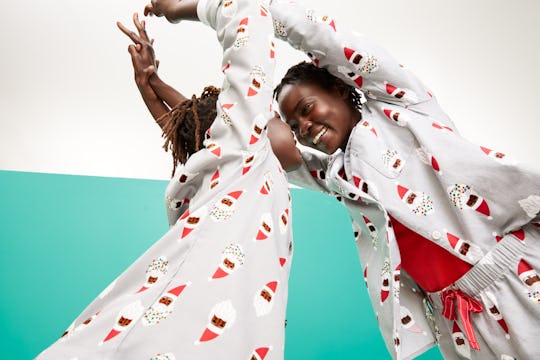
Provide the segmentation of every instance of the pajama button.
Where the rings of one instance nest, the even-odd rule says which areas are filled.
[[[436,230],[434,231],[433,231],[431,235],[434,240],[439,240],[441,237],[442,236],[440,232]]]

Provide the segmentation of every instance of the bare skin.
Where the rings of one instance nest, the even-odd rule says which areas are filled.
[[[287,123],[295,133],[300,143],[326,153],[331,154],[340,149],[344,150],[352,130],[361,117],[360,112],[351,106],[346,100],[347,96],[345,92],[338,89],[326,90],[315,84],[302,83],[300,84],[289,84],[284,86],[277,100],[279,105],[280,111]]]
[[[135,82],[144,101],[149,111],[156,120],[166,114],[170,109],[186,99],[186,97],[163,81],[156,72],[159,66],[159,61],[155,59],[155,53],[152,45],[154,40],[149,38],[146,30],[144,21],[140,21],[137,12],[133,16],[133,22],[138,32],[132,31],[117,21],[118,28],[134,42],[128,46],[128,51],[131,56],[134,73]],[[268,122],[268,135],[274,152],[278,158],[283,168],[287,171],[293,170],[300,166],[302,162],[300,152],[295,145],[295,141],[289,126],[277,116]],[[158,123],[162,128],[165,123]]]
[[[187,20],[198,21],[197,12],[197,8],[198,0],[152,0],[151,3],[146,5],[144,9],[144,15],[146,16],[150,15],[163,16],[171,23],[176,23],[182,20]]]
[[[170,109],[186,99],[186,97],[164,82],[158,77],[157,70],[159,66],[159,61],[155,59],[155,53],[152,45],[154,40],[149,38],[145,28],[145,23],[140,21],[136,12],[133,16],[133,22],[138,32],[131,31],[118,21],[117,23],[118,28],[134,42],[128,46],[128,51],[131,56],[134,73],[134,78],[140,93],[149,111],[156,120],[169,111]],[[163,123],[159,125],[163,128]]]

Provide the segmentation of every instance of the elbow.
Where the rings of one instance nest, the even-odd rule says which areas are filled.
[[[275,118],[268,121],[268,136],[271,143],[272,150],[280,162],[282,167],[286,171],[292,171],[300,167],[303,162],[300,150],[296,147],[294,138],[288,125],[280,120]]]

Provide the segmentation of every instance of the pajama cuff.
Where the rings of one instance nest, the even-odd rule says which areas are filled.
[[[217,8],[220,5],[221,1],[219,0],[199,0],[197,6],[197,15],[200,21],[205,24],[213,28],[215,28],[215,24],[211,23],[211,19],[210,20],[209,16],[211,12],[211,7]],[[212,19],[215,23],[215,17],[214,15],[214,19]]]

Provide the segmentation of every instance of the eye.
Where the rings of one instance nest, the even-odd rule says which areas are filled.
[[[313,106],[313,103],[307,103],[302,107],[301,114],[301,115],[305,116],[306,115],[310,112]]]

